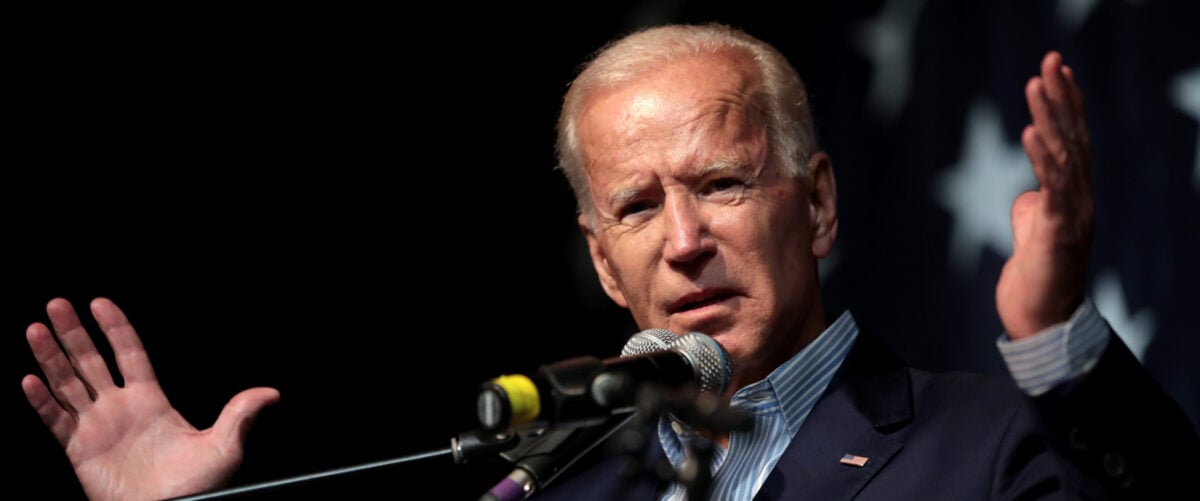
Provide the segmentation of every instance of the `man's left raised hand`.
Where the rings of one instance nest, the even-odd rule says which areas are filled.
[[[997,309],[1008,335],[1015,340],[1033,335],[1052,325],[1067,321],[1083,300],[1094,222],[1094,202],[1092,193],[1090,148],[1082,95],[1070,68],[1064,65],[1060,54],[1052,51],[1045,56],[1041,64],[1041,74],[1030,79],[1025,90],[1033,121],[1022,133],[1022,141],[1040,186],[1037,190],[1023,193],[1015,200],[1012,209],[1014,251],[1002,270],[996,292]]]

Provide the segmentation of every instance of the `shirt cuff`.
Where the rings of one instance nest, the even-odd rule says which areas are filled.
[[[1098,362],[1108,344],[1109,328],[1090,299],[1086,299],[1067,322],[1054,325],[1030,337],[1015,341],[1009,340],[1007,334],[1001,335],[997,342],[997,346],[1018,387],[1031,396],[1042,395],[1060,383],[1086,373]]]

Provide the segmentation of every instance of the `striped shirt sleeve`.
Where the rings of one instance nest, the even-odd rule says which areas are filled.
[[[1097,363],[1108,344],[1109,328],[1092,302],[1087,298],[1067,322],[1052,326],[1031,337],[1016,341],[1009,340],[1007,335],[1001,335],[996,344],[1018,387],[1031,396],[1039,396],[1062,382],[1088,372]]]

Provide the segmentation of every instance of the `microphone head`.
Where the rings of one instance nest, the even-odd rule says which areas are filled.
[[[622,351],[620,356],[624,357],[666,350],[680,337],[667,329],[646,329],[632,336],[627,342]]]
[[[679,352],[689,359],[693,368],[696,372],[696,378],[699,384],[701,392],[712,392],[719,396],[727,390],[731,380],[732,372],[732,366],[729,355],[723,347],[709,336],[696,332],[678,336],[669,349]]]

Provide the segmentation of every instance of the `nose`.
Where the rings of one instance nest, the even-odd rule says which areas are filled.
[[[675,266],[684,266],[694,263],[701,262],[715,251],[715,246],[709,234],[708,224],[705,216],[693,197],[682,196],[666,201],[666,215],[665,221],[666,225],[663,259]]]

